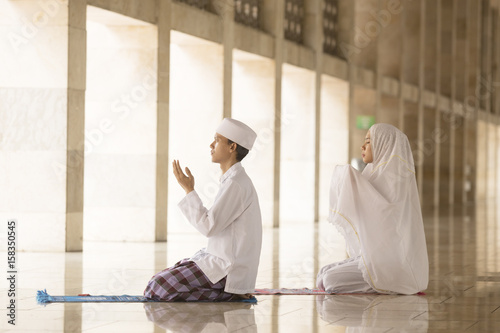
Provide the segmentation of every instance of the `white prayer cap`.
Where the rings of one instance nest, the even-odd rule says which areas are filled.
[[[224,118],[222,122],[216,130],[216,132],[225,137],[245,148],[251,150],[256,139],[257,135],[250,127],[243,123],[237,120],[229,118]]]

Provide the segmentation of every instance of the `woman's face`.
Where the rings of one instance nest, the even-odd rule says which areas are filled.
[[[373,158],[371,144],[370,136],[370,132],[368,131],[365,137],[365,139],[364,143],[361,147],[362,153],[362,158],[364,163],[369,163],[373,162]]]

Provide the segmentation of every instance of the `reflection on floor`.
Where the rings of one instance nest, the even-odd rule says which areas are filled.
[[[459,208],[425,212],[424,216],[431,270],[430,284],[425,296],[399,296],[377,295],[351,296],[258,296],[259,304],[226,303],[212,304],[190,303],[134,304],[112,303],[80,304],[51,304],[45,307],[37,305],[35,301],[36,290],[45,288],[52,295],[99,294],[141,294],[148,280],[154,273],[184,257],[189,256],[205,244],[205,240],[195,233],[171,235],[168,243],[85,243],[84,253],[18,253],[19,270],[17,283],[16,326],[7,324],[7,302],[6,279],[2,279],[2,332],[256,332],[343,332],[348,331],[389,332],[492,332],[500,330],[500,229],[496,213],[492,207]],[[345,258],[344,243],[340,235],[326,221],[318,224],[284,225],[278,230],[265,229],[258,283],[260,288],[297,287],[314,287],[316,273],[322,265]],[[5,251],[1,256],[6,259]]]

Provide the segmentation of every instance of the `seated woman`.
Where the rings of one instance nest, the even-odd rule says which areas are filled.
[[[357,293],[412,294],[425,290],[428,284],[429,265],[419,197],[416,183],[414,161],[407,136],[392,125],[384,124],[375,124],[368,131],[364,144],[361,148],[363,160],[367,165],[361,174],[349,165],[335,167],[330,192],[330,211],[328,220],[335,225],[346,240],[349,259],[322,267],[317,277],[317,287],[330,292],[343,293]]]

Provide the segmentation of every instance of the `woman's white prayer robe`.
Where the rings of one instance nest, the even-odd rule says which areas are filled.
[[[346,240],[348,253],[351,258],[359,257],[359,268],[365,281],[377,292],[384,293],[414,294],[427,288],[429,271],[428,258],[421,210],[416,183],[412,152],[406,135],[391,125],[377,124],[370,129],[372,151],[374,160],[361,173],[348,165],[336,167],[333,174],[330,193],[330,208],[329,221],[334,224]]]

